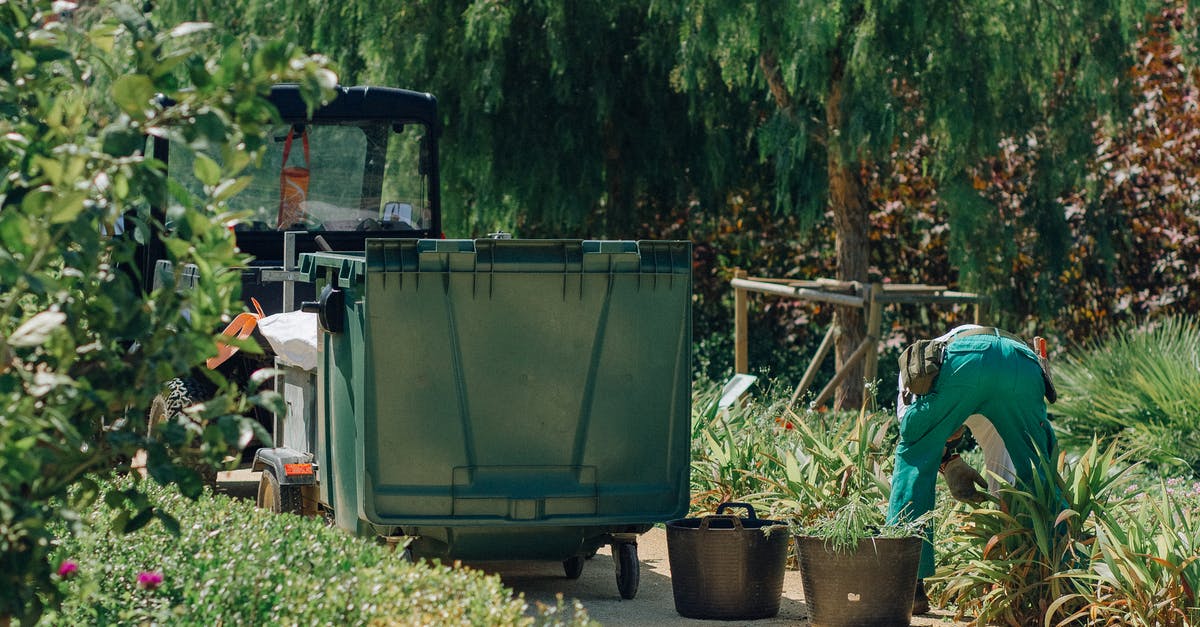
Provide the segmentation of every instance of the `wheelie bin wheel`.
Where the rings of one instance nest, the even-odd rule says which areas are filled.
[[[567,559],[562,562],[566,578],[574,580],[579,578],[581,576],[584,566],[585,558],[582,556],[574,556]]]
[[[271,468],[265,468],[261,474],[257,497],[257,506],[275,513],[290,513],[298,515],[303,515],[303,502],[301,486],[289,485],[285,486],[280,484]]]
[[[613,558],[616,571],[616,581],[620,596],[624,599],[633,599],[636,595],[640,580],[640,566],[637,554],[637,547],[635,543],[622,542],[613,544]]]

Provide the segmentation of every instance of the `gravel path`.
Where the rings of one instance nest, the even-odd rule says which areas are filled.
[[[606,625],[637,626],[685,625],[698,627],[709,625],[808,625],[808,612],[804,603],[799,570],[786,571],[781,610],[776,618],[751,621],[722,621],[687,619],[675,612],[664,528],[657,527],[639,537],[640,583],[638,593],[633,600],[622,600],[617,591],[613,564],[608,547],[602,548],[594,558],[586,563],[582,577],[574,581],[564,578],[561,564],[548,562],[480,562],[467,565],[488,572],[499,574],[504,583],[532,603],[554,604],[556,594],[581,601],[591,618]],[[951,612],[936,610],[928,614],[914,618],[911,624],[917,626],[967,625],[953,620]]]

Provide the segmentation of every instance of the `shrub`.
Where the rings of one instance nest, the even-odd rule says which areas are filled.
[[[697,512],[713,512],[720,503],[731,501],[748,502],[757,507],[763,505],[762,498],[775,484],[770,472],[772,458],[777,455],[780,427],[770,417],[777,414],[779,402],[771,400],[769,393],[760,393],[731,406],[725,411],[719,411],[717,405],[721,395],[721,385],[702,379],[693,386],[691,477],[692,511]]]
[[[1055,374],[1061,400],[1054,407],[1064,444],[1084,444],[1095,435],[1135,452],[1139,457],[1164,470],[1184,466],[1200,478],[1200,325],[1195,318],[1172,317],[1140,327],[1128,328],[1069,356]]]
[[[785,419],[792,425],[783,438],[786,448],[775,462],[779,465],[771,507],[775,511],[784,513],[802,527],[812,521],[823,518],[842,510],[852,503],[873,503],[881,515],[890,496],[890,478],[893,462],[894,421],[885,413],[828,413],[806,412],[802,415],[788,412]]]
[[[587,624],[586,614],[579,605],[540,609],[534,617],[526,616],[526,603],[503,587],[497,575],[433,564],[411,564],[384,547],[328,526],[320,519],[270,513],[247,502],[219,495],[194,501],[182,497],[177,490],[142,483],[142,490],[155,507],[174,511],[179,526],[156,521],[127,536],[108,531],[119,510],[100,503],[84,514],[87,531],[66,535],[54,554],[54,564],[68,564],[68,574],[55,576],[64,598],[61,608],[46,615],[45,624],[298,625],[428,624]],[[128,480],[116,487],[130,488]]]
[[[1115,525],[1114,510],[1124,497],[1123,486],[1128,480],[1128,470],[1116,447],[1093,443],[1080,458],[1068,464],[1063,454],[1056,462],[1040,459],[1041,471],[1019,486],[1002,487],[1000,498],[968,512],[949,541],[955,549],[943,552],[954,561],[942,567],[934,581],[945,584],[944,598],[957,604],[960,619],[965,612],[974,615],[979,624],[1030,625],[1054,624],[1079,611],[1086,604],[1075,594],[1087,576],[1098,524]]]
[[[1194,626],[1200,619],[1200,600],[1196,597],[1200,586],[1200,511],[1195,506],[1200,484],[1195,484],[1190,492],[1178,495],[1167,484],[1161,484],[1153,492],[1139,499],[1136,506],[1126,507],[1110,520],[1098,520],[1095,551],[1090,574],[1081,578],[1080,592],[1062,599],[1063,604],[1081,601],[1085,604],[1072,618],[1087,618],[1096,624],[1116,624],[1136,626]]]
[[[720,502],[732,500],[749,502],[766,515],[787,517],[803,524],[841,508],[853,498],[885,504],[890,494],[891,446],[895,436],[894,422],[889,414],[873,412],[854,413],[802,411],[798,413],[787,408],[786,391],[763,391],[722,413],[715,410],[720,388],[714,383],[703,381],[696,383],[693,394],[692,509],[698,512],[712,512]]]
[[[106,473],[142,448],[149,449],[148,470],[162,481],[177,481],[191,496],[200,493],[199,477],[168,459],[166,444],[176,448],[188,437],[184,429],[166,429],[158,441],[145,437],[142,416],[160,382],[180,375],[215,353],[214,333],[235,302],[239,276],[221,269],[244,263],[227,228],[226,200],[245,183],[239,176],[263,144],[263,132],[277,114],[264,97],[272,82],[299,81],[310,103],[328,95],[336,77],[316,59],[285,43],[234,42],[223,50],[199,50],[196,35],[208,25],[188,24],[160,33],[140,11],[119,3],[90,3],[83,9],[64,1],[21,0],[0,3],[0,621],[37,619],[43,601],[54,602],[48,553],[55,540],[45,522],[66,519],[107,490],[85,478],[90,472]],[[202,288],[179,295],[169,288],[143,294],[135,254],[137,243],[162,247],[177,268],[196,263]],[[219,394],[209,405],[199,447],[208,459],[218,459],[247,432],[239,415],[247,401],[232,394]],[[163,163],[147,154],[148,136],[173,138],[181,150],[195,151],[205,188],[199,198],[165,180]],[[149,507],[142,496],[124,489],[107,496],[126,513],[113,519],[119,529],[135,529],[164,514]],[[149,208],[164,205],[172,231]],[[80,482],[86,485],[67,499],[67,488]]]

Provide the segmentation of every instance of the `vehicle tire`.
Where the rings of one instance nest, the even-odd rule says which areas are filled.
[[[273,470],[267,467],[261,473],[257,497],[257,506],[275,513],[290,513],[302,516],[303,510],[303,501],[301,491],[301,486],[289,485],[281,485]]]
[[[572,580],[577,579],[581,576],[584,566],[585,558],[582,556],[574,556],[567,559],[562,562],[566,578]]]
[[[616,570],[616,581],[621,598],[628,600],[635,598],[640,582],[640,566],[637,553],[637,545],[630,542],[613,543],[612,550],[614,563]]]
[[[151,435],[156,427],[181,416],[186,408],[212,397],[213,388],[193,376],[172,379],[164,383],[161,393],[154,398],[147,413],[147,433]],[[186,465],[199,474],[203,485],[215,486],[218,470],[207,463],[195,462]]]
[[[164,423],[169,419],[183,413],[184,410],[194,404],[208,399],[212,393],[211,387],[206,385],[194,377],[173,378],[164,384],[161,393],[154,398],[149,411],[147,428],[151,433],[155,426]]]

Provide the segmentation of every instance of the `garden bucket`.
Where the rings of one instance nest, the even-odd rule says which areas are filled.
[[[675,606],[678,614],[689,618],[745,620],[773,617],[779,612],[788,545],[790,538],[786,525],[779,521],[759,519],[750,504],[724,503],[717,507],[716,515],[670,521],[666,524],[668,552]],[[734,506],[747,509],[748,519],[721,513]]]
[[[796,540],[803,589],[812,627],[832,627],[909,625],[923,539],[919,537],[893,538],[868,538],[860,540],[857,549],[846,552],[836,552],[821,538],[797,535]]]

